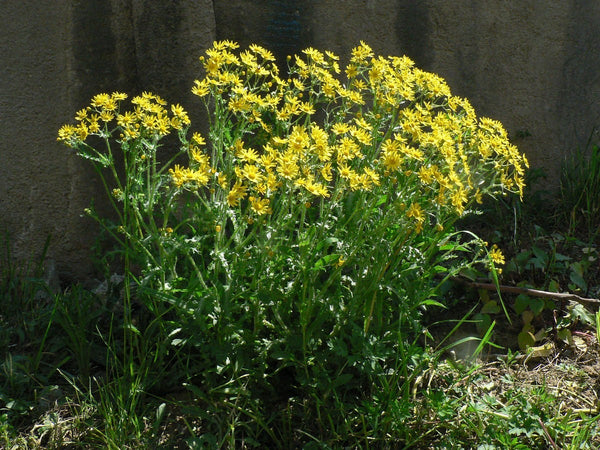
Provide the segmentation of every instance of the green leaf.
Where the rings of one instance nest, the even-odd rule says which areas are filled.
[[[444,273],[448,272],[448,268],[445,267],[440,265],[437,265],[433,267],[433,272],[437,274],[438,273]]]
[[[336,388],[343,385],[348,383],[353,377],[353,375],[348,373],[344,374],[342,374],[335,379],[332,383],[332,388]]]
[[[481,334],[485,333],[490,327],[492,323],[492,320],[490,316],[491,315],[479,313],[474,316],[474,321],[475,321],[478,332]]]
[[[318,270],[324,267],[324,266],[328,266],[332,261],[337,262],[339,258],[340,255],[336,254],[332,254],[324,256],[317,261],[314,266],[314,269]]]
[[[580,262],[571,264],[572,270],[570,274],[570,279],[577,287],[583,291],[587,291],[587,283],[583,277],[583,269]]]
[[[124,325],[124,329],[127,330],[131,331],[135,334],[139,336],[141,336],[141,332],[138,330],[136,326],[131,323],[129,323]]]
[[[571,259],[570,257],[559,253],[555,253],[554,258],[555,256],[556,261],[570,261]]]
[[[496,301],[489,301],[484,304],[484,305],[481,310],[482,315],[483,314],[497,314],[501,312],[501,308],[500,307],[497,303]]]
[[[573,341],[572,335],[571,331],[567,328],[563,328],[557,331],[557,338],[559,339],[566,344],[571,345]]]
[[[536,317],[537,316],[543,311],[545,305],[545,301],[543,299],[539,298],[531,298],[529,301],[529,307]]]
[[[560,287],[558,282],[554,279],[552,279],[549,284],[548,289],[549,291],[554,292],[560,292]]]
[[[519,348],[523,351],[527,350],[530,346],[531,347],[535,345],[535,337],[531,332],[527,331],[521,331],[518,336],[518,340]]]
[[[532,261],[535,267],[539,269],[545,269],[547,265],[549,258],[548,254],[537,246],[532,246],[532,250],[535,257]]]
[[[429,299],[422,301],[421,304],[423,306],[433,306],[440,307],[446,309],[446,306],[443,304],[437,301]]]
[[[515,312],[518,314],[522,314],[529,306],[531,298],[525,294],[520,294],[516,297],[514,305]]]
[[[573,320],[580,321],[586,325],[594,326],[595,321],[595,314],[586,309],[583,305],[577,304],[569,308],[570,316]]]
[[[522,318],[524,325],[528,325],[531,324],[532,320],[533,320],[534,316],[533,312],[529,310],[525,310],[522,314]]]

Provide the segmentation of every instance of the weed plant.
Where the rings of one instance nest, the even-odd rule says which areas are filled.
[[[561,219],[567,222],[569,226],[569,233],[583,235],[585,239],[593,242],[600,232],[600,149],[597,144],[592,144],[592,137],[587,146],[570,154],[563,162],[560,181],[561,193],[563,204],[560,210],[562,214]]]
[[[120,419],[143,411],[148,395],[166,398],[185,388],[197,401],[187,414],[197,418],[197,425],[189,425],[189,445],[242,446],[360,445],[366,447],[415,439],[406,425],[414,413],[410,386],[433,358],[419,342],[425,330],[421,315],[428,309],[444,307],[438,296],[440,285],[463,268],[478,266],[492,269],[503,255],[472,234],[455,229],[456,220],[474,211],[484,197],[523,192],[526,158],[510,143],[500,122],[476,116],[467,99],[455,97],[441,77],[417,69],[408,57],[378,57],[364,42],[355,48],[342,78],[337,56],[310,48],[289,59],[289,74],[280,76],[272,53],[256,44],[240,52],[235,42],[219,41],[201,58],[205,76],[194,83],[193,93],[202,99],[209,116],[207,139],[192,128],[187,114],[180,105],[168,105],[156,94],[144,93],[127,103],[125,93],[99,94],[76,115],[76,124],[61,127],[58,138],[95,166],[118,220],[111,221],[89,208],[86,212],[112,236],[122,260],[124,274],[122,315],[105,338],[109,349],[106,359],[108,380],[96,380],[107,427],[102,433],[111,446],[124,446],[140,438],[142,425]],[[164,137],[175,134],[181,146],[170,159],[160,153]]]

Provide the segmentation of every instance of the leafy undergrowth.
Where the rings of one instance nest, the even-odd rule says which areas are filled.
[[[588,330],[584,346],[574,347],[564,346],[542,357],[529,357],[524,353],[513,352],[494,354],[490,352],[473,361],[449,358],[438,363],[433,361],[412,384],[412,400],[395,406],[401,410],[395,412],[404,419],[404,427],[412,429],[410,440],[400,442],[390,433],[384,443],[382,437],[374,438],[369,446],[369,431],[357,429],[350,435],[326,442],[317,442],[306,435],[307,423],[289,422],[288,428],[274,429],[283,448],[339,448],[343,443],[361,448],[385,446],[416,448],[598,448],[600,444],[600,414],[598,406],[600,370],[599,347],[594,330]],[[252,427],[252,415],[236,414],[236,406],[227,401],[214,405],[190,391],[172,392],[162,399],[148,397],[138,419],[142,422],[138,439],[131,441],[131,448],[260,448],[260,443],[242,432],[235,441],[221,441],[215,433],[204,433],[205,429],[214,429],[215,422],[227,411],[236,428]],[[54,400],[41,395],[28,415],[14,428],[4,415],[3,437],[4,448],[101,448],[106,440],[104,418],[96,401],[64,383],[54,388],[58,393]],[[292,418],[295,408],[301,409],[302,405],[291,405],[287,412]],[[348,421],[352,420],[357,411],[348,411]]]
[[[456,369],[456,363],[446,363],[436,367],[429,377],[425,378],[421,402],[422,419],[428,431],[428,446],[435,448],[561,448],[598,448],[600,441],[598,433],[598,398],[600,366],[598,362],[598,346],[595,338],[590,338],[590,344],[585,351],[561,350],[541,358],[529,358],[525,355],[499,355],[494,359],[480,361],[469,368]]]
[[[374,398],[380,403],[345,410],[346,424],[327,424],[327,408],[337,403],[322,398],[322,409],[313,410],[291,395],[268,422],[257,425],[257,418],[237,386],[219,386],[219,396],[198,385],[164,392],[139,392],[140,402],[131,402],[136,386],[118,386],[118,378],[106,383],[106,344],[101,338],[110,329],[108,313],[115,314],[115,308],[106,297],[107,290],[120,291],[108,281],[92,292],[74,287],[59,295],[71,301],[68,317],[39,292],[45,282],[39,277],[23,278],[13,270],[11,285],[5,277],[4,294],[39,300],[23,303],[15,321],[9,324],[6,315],[2,319],[5,357],[3,362],[2,413],[0,417],[0,437],[3,448],[259,448],[267,443],[284,448],[339,448],[346,445],[358,448],[396,447],[401,448],[598,448],[600,444],[599,396],[600,390],[600,349],[593,307],[583,307],[575,302],[558,302],[552,310],[545,309],[530,322],[539,330],[544,329],[543,338],[526,349],[519,349],[518,336],[523,327],[522,314],[515,312],[516,294],[502,295],[511,321],[500,311],[489,313],[495,325],[481,346],[481,320],[472,320],[484,305],[479,291],[458,284],[446,295],[461,299],[462,304],[478,304],[469,317],[463,307],[452,308],[454,318],[430,316],[429,338],[421,342],[425,349],[418,375],[412,378],[409,395],[401,399]],[[78,323],[79,336],[64,334],[66,316]],[[347,433],[331,433],[326,441],[318,438],[329,425]],[[588,280],[597,280],[597,266],[590,266]],[[570,339],[559,333],[559,324],[570,331]],[[113,436],[120,431],[131,436]],[[87,379],[89,390],[80,380]],[[228,435],[226,428],[237,430]],[[119,277],[112,281],[118,287]]]
[[[285,396],[275,400],[266,392],[253,397],[239,382],[219,386],[185,383],[178,388],[148,389],[117,377],[111,369],[111,351],[118,347],[119,333],[110,328],[120,320],[119,298],[123,293],[122,277],[114,276],[89,290],[77,286],[51,293],[41,264],[23,268],[11,266],[3,273],[0,342],[3,354],[0,399],[0,447],[9,449],[68,448],[260,448],[266,445],[281,448],[438,448],[591,449],[600,447],[600,353],[597,304],[551,297],[554,292],[570,292],[581,298],[599,298],[600,275],[595,234],[546,232],[542,226],[525,223],[526,216],[519,216],[520,227],[532,231],[511,242],[512,229],[476,230],[505,249],[507,260],[499,279],[500,286],[521,286],[546,291],[545,297],[473,288],[470,278],[449,282],[444,294],[447,309],[424,316],[429,324],[426,335],[418,344],[424,351],[413,356],[420,358],[401,398],[387,398],[385,390],[372,396],[373,403],[322,398],[311,404],[310,399],[295,396],[291,384]],[[177,378],[189,368],[163,363],[161,379]],[[258,404],[268,404],[273,413],[266,418],[258,414]],[[329,414],[329,408],[348,408],[335,415]],[[525,331],[533,336],[532,341],[519,340]],[[561,229],[556,223],[544,223],[551,229]],[[279,382],[289,383],[282,373]],[[344,416],[342,423],[331,420]]]

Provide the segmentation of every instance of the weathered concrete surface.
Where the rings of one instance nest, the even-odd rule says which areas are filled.
[[[64,279],[83,277],[90,271],[89,253],[97,227],[80,213],[100,187],[89,165],[70,154],[67,148],[56,143],[56,131],[98,92],[119,90],[134,94],[148,89],[187,108],[196,122],[201,116],[199,102],[188,92],[200,70],[197,59],[215,38],[236,40],[244,46],[254,41],[273,50],[284,66],[286,55],[310,46],[335,51],[344,60],[362,39],[379,54],[410,55],[421,68],[441,74],[447,80],[454,93],[469,98],[478,113],[501,120],[535,167],[545,167],[551,185],[557,179],[559,162],[565,153],[585,143],[600,116],[600,2],[569,0],[558,2],[521,1],[381,0],[312,1],[288,0],[5,0],[0,3],[0,61],[3,67],[0,82],[0,119],[3,127],[0,145],[0,231],[10,230],[13,255],[23,258],[40,251],[48,233],[54,238],[49,254]]]
[[[81,213],[101,190],[98,178],[88,163],[73,155],[68,148],[56,142],[57,130],[62,124],[72,122],[75,112],[88,104],[91,97],[98,92],[124,91],[132,95],[145,91],[156,91],[166,99],[199,109],[198,104],[190,105],[193,76],[201,70],[197,59],[214,41],[214,17],[211,0],[192,0],[172,2],[146,2],[135,0],[6,0],[0,3],[0,60],[2,64],[0,83],[0,114],[2,129],[0,146],[0,233],[8,231],[12,255],[20,261],[40,254],[48,234],[52,237],[48,258],[56,263],[56,269],[64,282],[85,278],[92,270],[90,251],[99,227]]]

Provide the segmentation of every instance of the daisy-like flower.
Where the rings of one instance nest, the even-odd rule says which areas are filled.
[[[491,260],[494,264],[500,265],[504,265],[505,263],[505,258],[500,248],[495,244],[494,244],[489,252],[489,256]]]

